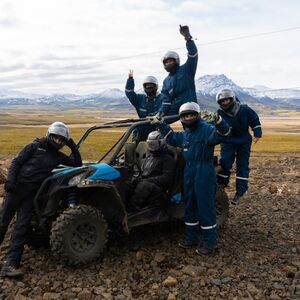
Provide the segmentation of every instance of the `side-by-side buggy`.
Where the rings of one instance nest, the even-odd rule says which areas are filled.
[[[121,127],[127,129],[124,133],[97,163],[84,163],[83,167],[71,168],[64,168],[54,171],[52,175],[43,182],[34,200],[35,206],[35,214],[32,220],[32,227],[29,237],[29,244],[38,245],[50,241],[51,250],[57,258],[69,264],[75,265],[88,262],[100,256],[107,242],[108,236],[108,230],[121,230],[129,233],[130,229],[137,226],[167,221],[173,219],[182,219],[184,214],[184,201],[181,192],[184,163],[180,149],[170,147],[169,149],[176,161],[177,169],[172,188],[167,191],[153,196],[149,205],[136,212],[127,211],[128,197],[126,191],[126,182],[131,179],[140,175],[142,162],[147,155],[147,142],[142,142],[137,145],[128,141],[133,130],[139,126],[149,124],[149,120],[145,119],[114,122],[94,126],[88,129],[78,143],[79,148],[92,132],[100,130],[110,130]],[[228,216],[228,198],[223,189],[218,189],[216,196],[217,220],[218,226],[223,226]],[[179,119],[175,117],[166,117],[166,122],[171,123]],[[42,230],[40,224],[44,224]],[[103,162],[108,158],[107,162]]]

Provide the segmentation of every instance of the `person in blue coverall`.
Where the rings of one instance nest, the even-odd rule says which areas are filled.
[[[185,203],[185,233],[183,241],[178,245],[183,248],[190,248],[199,245],[195,253],[201,255],[208,255],[213,253],[217,247],[217,232],[215,202],[216,186],[216,176],[214,166],[214,146],[218,144],[230,134],[230,129],[227,123],[215,113],[214,120],[215,125],[210,124],[202,120],[199,115],[200,109],[199,105],[194,102],[187,102],[181,106],[179,110],[180,120],[184,128],[184,132],[174,132],[169,125],[165,124],[157,118],[154,118],[152,122],[156,124],[168,143],[173,146],[182,148],[185,161],[184,178],[184,187],[183,192]]]
[[[221,144],[221,156],[220,161],[221,169],[217,175],[219,185],[228,186],[232,165],[236,159],[237,176],[236,177],[236,192],[234,197],[231,201],[232,204],[237,204],[248,188],[249,170],[249,161],[252,141],[252,137],[249,131],[249,126],[253,131],[253,140],[255,144],[262,137],[262,130],[260,121],[257,113],[248,106],[244,104],[240,104],[239,100],[235,97],[235,93],[229,89],[222,89],[216,96],[216,100],[220,107],[217,112],[229,125],[231,128],[231,136],[229,140]]]
[[[125,89],[125,93],[127,97],[136,110],[139,118],[143,118],[156,115],[158,111],[162,104],[162,95],[158,91],[158,83],[157,79],[153,76],[148,76],[144,79],[143,83],[144,93],[136,93],[134,90],[135,85],[133,75],[133,70],[129,70],[129,75],[127,80]],[[141,141],[146,141],[149,133],[155,130],[155,126],[148,124],[147,125],[141,126],[137,128],[133,131],[133,141],[137,144]]]
[[[169,51],[163,56],[162,61],[165,69],[169,74],[164,80],[162,90],[161,92],[164,97],[163,102],[158,115],[160,118],[164,115],[177,115],[181,105],[187,102],[197,102],[195,83],[195,76],[197,67],[198,57],[197,48],[190,34],[188,26],[180,26],[180,32],[184,37],[186,41],[186,45],[188,52],[188,58],[185,64],[180,65],[180,59],[178,53],[173,51]]]

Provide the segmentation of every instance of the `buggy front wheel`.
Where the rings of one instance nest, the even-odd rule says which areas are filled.
[[[52,226],[50,241],[51,246],[51,250],[54,256],[70,265],[77,265],[89,262],[99,257],[101,254],[107,242],[107,224],[105,219],[101,212],[97,208],[85,205],[79,205],[65,210],[55,221]]]

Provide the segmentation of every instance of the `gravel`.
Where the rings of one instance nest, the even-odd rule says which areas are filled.
[[[109,243],[103,257],[94,263],[76,268],[66,267],[54,260],[48,249],[33,249],[26,246],[22,266],[25,276],[20,280],[0,279],[0,299],[33,299],[38,300],[49,299],[110,299],[114,300],[137,299],[290,299],[300,299],[300,198],[299,194],[300,158],[282,157],[280,159],[264,158],[251,159],[251,175],[249,192],[237,206],[230,209],[230,217],[225,228],[219,234],[219,250],[213,257],[201,257],[194,254],[194,249],[184,250],[176,246],[183,232],[183,225],[175,223],[145,226],[133,230],[129,236],[113,237]],[[5,250],[8,246],[9,236],[1,246],[0,258],[2,263]],[[231,198],[234,193],[233,182],[227,191]]]

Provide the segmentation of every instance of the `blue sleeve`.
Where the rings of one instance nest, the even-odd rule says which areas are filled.
[[[216,145],[222,142],[226,141],[227,137],[231,136],[230,135],[231,130],[229,126],[226,121],[222,119],[222,121],[214,126],[212,125],[210,125],[210,130],[208,140],[208,144],[212,145]]]
[[[248,108],[249,124],[252,130],[255,137],[261,137],[262,135],[262,130],[260,121],[258,116],[256,112],[249,107]]]
[[[186,46],[188,51],[188,58],[186,62],[186,65],[189,71],[194,76],[195,76],[197,68],[198,58],[198,53],[197,48],[193,40],[189,40],[186,42]]]
[[[169,91],[166,88],[164,83],[161,91],[162,99],[162,104],[160,108],[159,107],[159,112],[163,112],[166,116],[167,115],[172,105],[172,97]]]
[[[182,148],[184,140],[184,132],[174,132],[170,126],[165,123],[158,123],[157,126],[165,138],[166,136],[166,142],[170,145],[175,146],[173,147],[178,147]]]
[[[128,78],[126,84],[125,89],[125,93],[127,97],[131,103],[134,107],[137,107],[138,103],[137,95],[134,91],[134,86],[135,86],[133,78]]]

